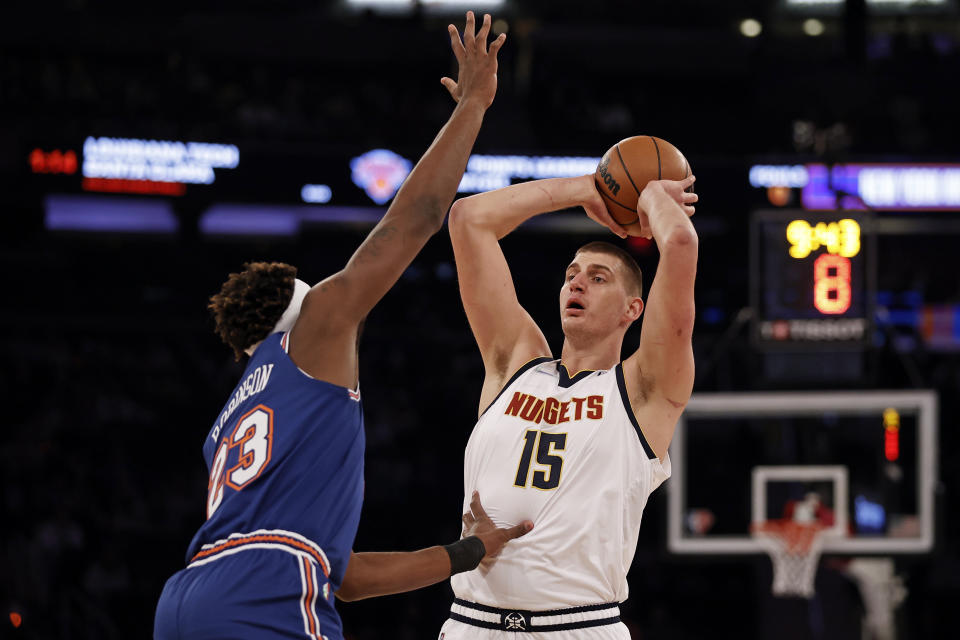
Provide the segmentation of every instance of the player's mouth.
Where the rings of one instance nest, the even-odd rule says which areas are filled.
[[[567,314],[577,316],[582,315],[585,310],[585,308],[582,302],[575,299],[571,299],[566,303],[565,311]]]

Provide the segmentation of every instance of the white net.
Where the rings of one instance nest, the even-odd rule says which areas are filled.
[[[767,552],[771,559],[773,567],[773,582],[772,591],[775,596],[812,598],[815,592],[814,583],[819,559],[825,538],[825,531],[823,526],[817,523],[802,523],[789,519],[765,521],[755,526],[752,532],[757,541]]]

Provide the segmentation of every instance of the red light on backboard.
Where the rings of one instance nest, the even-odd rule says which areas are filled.
[[[883,411],[884,431],[884,448],[885,458],[890,462],[896,461],[899,457],[899,439],[900,419],[899,412],[895,409],[889,408]]]

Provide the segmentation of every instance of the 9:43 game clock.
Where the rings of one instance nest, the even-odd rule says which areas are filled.
[[[754,319],[752,333],[755,343],[764,347],[860,347],[870,339],[873,318],[874,278],[872,217],[869,213],[849,211],[817,212],[791,210],[755,211],[751,218],[751,298]]]

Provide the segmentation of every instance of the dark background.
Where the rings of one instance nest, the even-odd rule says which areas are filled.
[[[0,182],[2,193],[0,379],[5,417],[0,442],[2,514],[0,569],[0,636],[26,638],[148,638],[157,597],[167,577],[183,566],[185,547],[202,519],[207,474],[199,451],[203,437],[243,369],[215,336],[204,304],[228,274],[250,259],[287,260],[311,283],[340,268],[366,233],[362,226],[313,226],[290,238],[216,240],[196,233],[196,218],[212,201],[291,201],[288,192],[270,191],[297,170],[371,148],[387,146],[414,160],[425,149],[452,109],[439,78],[455,68],[444,27],[453,18],[421,10],[393,16],[345,11],[339,3],[293,0],[187,3],[72,0],[19,4],[0,19]],[[827,31],[817,38],[802,34],[802,16],[771,0],[732,3],[683,0],[561,2],[513,0],[497,12],[511,27],[500,58],[500,90],[475,147],[477,153],[601,155],[614,141],[643,132],[667,138],[685,152],[698,176],[700,250],[695,341],[699,392],[811,388],[934,388],[941,402],[937,548],[929,557],[897,559],[911,596],[896,614],[899,638],[952,637],[960,594],[957,508],[958,354],[929,348],[914,327],[887,327],[866,349],[853,379],[771,378],[769,364],[734,320],[748,304],[748,216],[752,208],[770,205],[747,182],[747,168],[756,161],[861,160],[956,161],[960,143],[960,32],[955,5],[875,12],[856,0],[822,15]],[[456,539],[462,488],[462,452],[474,420],[483,369],[459,302],[448,236],[440,232],[369,318],[360,352],[368,438],[366,499],[356,550],[412,549]],[[264,161],[253,184],[225,180],[172,200],[181,231],[165,237],[51,233],[43,227],[44,194],[79,191],[78,180],[30,174],[30,149],[78,148],[87,135],[228,142]],[[623,613],[635,638],[768,637],[771,633],[767,560],[680,558],[665,552],[665,497],[661,489],[650,498]],[[960,238],[950,213],[926,215],[927,233],[879,238],[878,289],[895,301],[908,294],[934,305],[960,304],[955,246]],[[555,350],[561,345],[556,298],[565,264],[577,246],[605,234],[558,234],[528,229],[504,240],[521,300],[541,324]],[[417,593],[339,606],[349,638],[435,638],[451,600],[449,586],[440,585]],[[656,248],[633,247],[649,280],[656,266]],[[743,38],[738,25],[746,17],[759,18],[765,29],[758,38]],[[806,637],[859,637],[839,623]],[[812,145],[795,135],[798,121],[822,132]],[[640,332],[633,330],[624,348],[634,347]],[[16,629],[7,613],[23,617]]]

